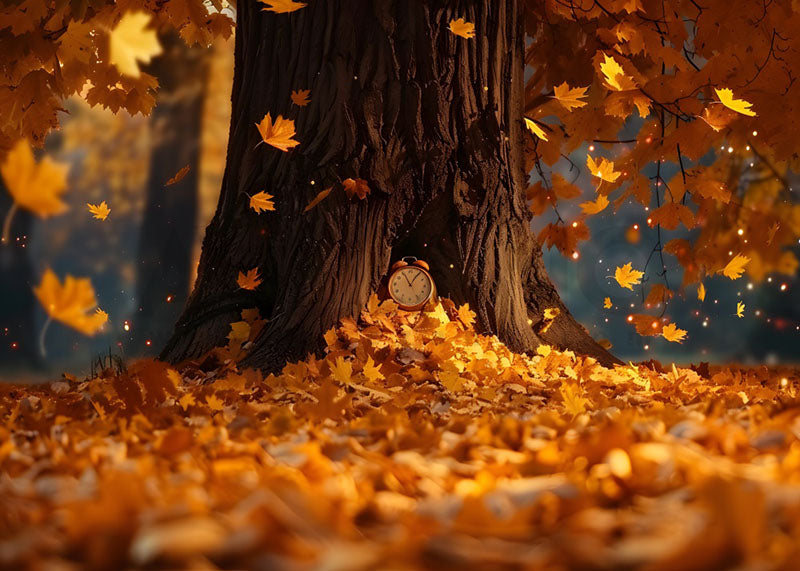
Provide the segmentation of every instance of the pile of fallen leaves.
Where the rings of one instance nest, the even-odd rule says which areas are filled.
[[[473,312],[444,301],[429,312],[409,313],[373,298],[359,321],[347,320],[326,335],[327,355],[286,366],[279,376],[236,368],[264,323],[253,310],[231,326],[230,343],[202,360],[175,367],[147,360],[84,381],[68,377],[45,386],[0,387],[0,568],[318,568],[331,569],[502,566],[548,569],[698,569],[741,566],[752,569],[792,568],[800,555],[800,409],[797,405],[798,370],[663,368],[656,363],[605,368],[592,359],[542,346],[534,356],[514,354],[495,338],[479,335],[472,329]]]

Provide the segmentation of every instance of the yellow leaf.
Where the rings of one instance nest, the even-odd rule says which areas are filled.
[[[240,345],[249,339],[251,328],[250,324],[245,321],[239,321],[230,323],[231,330],[227,336],[228,339],[231,344],[238,344]]]
[[[736,313],[737,317],[742,318],[745,307],[744,303],[740,301],[740,302],[737,303]]]
[[[343,357],[337,357],[333,369],[332,367],[333,378],[343,384],[348,386],[352,381],[352,364],[350,361],[346,361]]]
[[[371,356],[369,356],[366,363],[364,365],[362,372],[367,379],[371,382],[375,382],[384,378],[384,376],[376,364]]]
[[[194,396],[190,393],[186,393],[180,398],[178,402],[182,409],[185,411],[188,407],[196,404],[196,400]]]
[[[675,342],[682,343],[688,331],[679,328],[673,323],[669,323],[662,328],[662,336],[666,339],[671,342]]]
[[[207,405],[210,409],[215,411],[219,411],[223,410],[224,406],[224,402],[215,395],[212,394],[207,396],[205,400]]]
[[[241,289],[254,290],[260,285],[262,281],[260,276],[258,266],[247,271],[246,274],[240,271],[237,278],[237,283]]]
[[[161,53],[162,49],[155,31],[144,29],[150,24],[150,15],[143,12],[130,12],[125,14],[111,32],[109,42],[109,58],[111,63],[115,65],[121,74],[136,77],[140,76],[139,62],[144,63],[149,63],[153,57]]]
[[[616,91],[624,91],[638,88],[633,79],[626,75],[620,64],[612,57],[604,54],[604,61],[600,65],[600,70],[604,77],[607,86]]]
[[[260,123],[256,123],[257,128],[264,142],[280,150],[286,152],[300,143],[292,137],[296,134],[294,121],[290,119],[285,119],[279,115],[273,123],[270,113],[267,113]]]
[[[575,108],[580,108],[588,104],[580,99],[586,96],[587,87],[582,87],[570,88],[568,84],[565,82],[560,85],[554,87],[554,98],[569,111]]]
[[[633,285],[639,284],[641,279],[645,273],[631,268],[633,263],[629,262],[627,264],[616,268],[614,277],[620,286],[627,289],[633,290]]]
[[[259,214],[263,211],[274,211],[275,209],[274,204],[271,199],[275,197],[263,191],[261,191],[250,197],[249,206]]]
[[[605,309],[613,308],[612,307],[613,305],[610,297],[605,297],[604,299],[604,303],[603,305]]]
[[[35,295],[50,317],[86,335],[93,335],[102,328],[108,319],[107,313],[101,310],[91,313],[97,306],[94,290],[88,278],[76,278],[67,274],[63,285],[52,270],[47,269],[39,286],[34,288]]]
[[[333,188],[334,187],[328,187],[317,194],[309,203],[305,208],[303,212],[307,212],[313,208],[323,200],[329,195]]]
[[[726,107],[738,113],[752,117],[756,116],[755,112],[751,110],[752,105],[753,104],[742,99],[734,99],[732,90],[725,88],[723,89],[715,89],[715,92],[721,103]]]
[[[585,412],[587,403],[589,405],[589,400],[579,394],[581,388],[577,385],[571,385],[564,383],[560,391],[562,397],[565,410],[573,416],[576,416]]]
[[[95,205],[88,203],[87,204],[88,209],[95,219],[104,221],[110,213],[110,209],[108,207],[106,202],[103,201],[99,204]]]
[[[539,138],[545,141],[548,141],[548,137],[542,127],[541,127],[534,121],[526,117],[525,116],[524,120],[526,127],[535,135]]]
[[[266,5],[261,11],[268,11],[276,13],[289,13],[300,9],[306,6],[306,3],[295,2],[294,0],[258,0],[262,3]]]
[[[165,186],[171,186],[181,181],[189,172],[191,167],[187,164],[177,171],[165,184]]]
[[[580,207],[585,215],[593,215],[598,213],[602,211],[609,205],[609,201],[606,195],[601,194],[597,197],[596,201],[589,201],[581,203]]]
[[[697,297],[701,302],[704,301],[706,294],[706,290],[703,283],[701,282],[697,289]]]
[[[750,262],[750,258],[741,254],[738,254],[732,258],[724,268],[718,272],[733,280],[740,278],[744,271],[744,267]]]
[[[461,37],[469,39],[473,38],[475,34],[475,28],[474,24],[466,21],[462,18],[457,18],[459,19],[449,21],[449,30],[454,34]]]
[[[614,171],[614,164],[615,163],[601,156],[598,163],[591,156],[587,154],[586,164],[588,169],[592,175],[597,177],[604,181],[612,183],[616,181],[623,173]]]
[[[345,191],[349,197],[357,196],[361,199],[364,199],[370,193],[370,189],[367,183],[364,179],[360,179],[346,178],[342,183]]]
[[[19,140],[8,153],[0,169],[6,187],[17,205],[30,211],[43,218],[64,212],[67,208],[66,204],[61,200],[61,195],[67,187],[67,179],[68,165],[54,162],[48,157],[44,157],[37,165],[30,147],[25,140]]]
[[[301,107],[305,107],[310,102],[309,98],[310,90],[293,90],[290,97],[294,104]]]
[[[473,326],[476,317],[476,313],[471,310],[468,303],[459,307],[457,311],[458,319],[463,323],[465,327],[470,328]]]

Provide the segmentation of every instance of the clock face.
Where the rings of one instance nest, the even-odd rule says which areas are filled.
[[[432,283],[430,277],[420,268],[413,266],[406,266],[396,271],[392,276],[388,285],[390,294],[395,301],[404,306],[417,306],[427,301],[431,294],[432,290]]]

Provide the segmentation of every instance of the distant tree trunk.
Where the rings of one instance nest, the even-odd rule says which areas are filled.
[[[232,117],[226,173],[216,214],[207,231],[196,286],[162,356],[173,361],[195,356],[222,342],[241,309],[255,306],[270,321],[248,356],[248,364],[272,371],[323,346],[322,334],[344,317],[357,315],[397,257],[412,254],[429,262],[440,293],[477,311],[479,329],[495,333],[514,350],[526,352],[543,341],[592,355],[607,363],[614,361],[569,314],[547,276],[524,197],[526,181],[523,165],[523,27],[517,0],[454,2],[410,0],[332,0],[312,3],[296,13],[277,15],[261,11],[255,2],[239,2]],[[287,154],[262,143],[255,125],[267,112],[296,118],[299,146]],[[348,199],[338,182],[349,177],[367,179],[372,193],[364,200]],[[258,266],[264,282],[255,293],[236,288],[236,272]],[[276,212],[257,214],[248,208],[248,196],[262,190],[275,195]],[[475,39],[463,39],[448,31],[449,21],[461,17],[476,24]],[[288,96],[293,89],[311,89],[311,103],[303,109],[292,105]],[[537,333],[545,308],[560,308],[561,314],[545,333]],[[332,184],[337,190],[307,214],[302,211],[316,193]]]
[[[0,244],[0,369],[6,370],[25,369],[30,370],[38,361],[34,316],[35,298],[33,292],[34,280],[33,271],[27,247],[32,225],[32,217],[26,210],[19,210],[14,217],[9,234],[10,240],[8,244]],[[4,218],[13,203],[0,178],[0,219]]]
[[[155,144],[152,152],[147,187],[147,197],[140,235],[137,272],[137,291],[138,313],[133,317],[134,336],[133,353],[147,351],[146,341],[150,339],[152,348],[163,346],[169,336],[169,332],[179,315],[191,287],[195,221],[197,209],[199,146],[202,125],[201,121],[207,68],[207,50],[200,47],[190,49],[176,34],[161,38],[165,53],[155,61],[150,70],[160,80],[159,99],[152,116]],[[166,182],[185,166],[190,167],[187,175],[171,186],[165,186]]]

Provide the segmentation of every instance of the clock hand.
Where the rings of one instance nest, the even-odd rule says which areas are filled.
[[[410,287],[412,284],[411,280],[410,282],[406,274],[406,272],[404,272],[400,275],[403,275],[404,278],[407,282]]]

